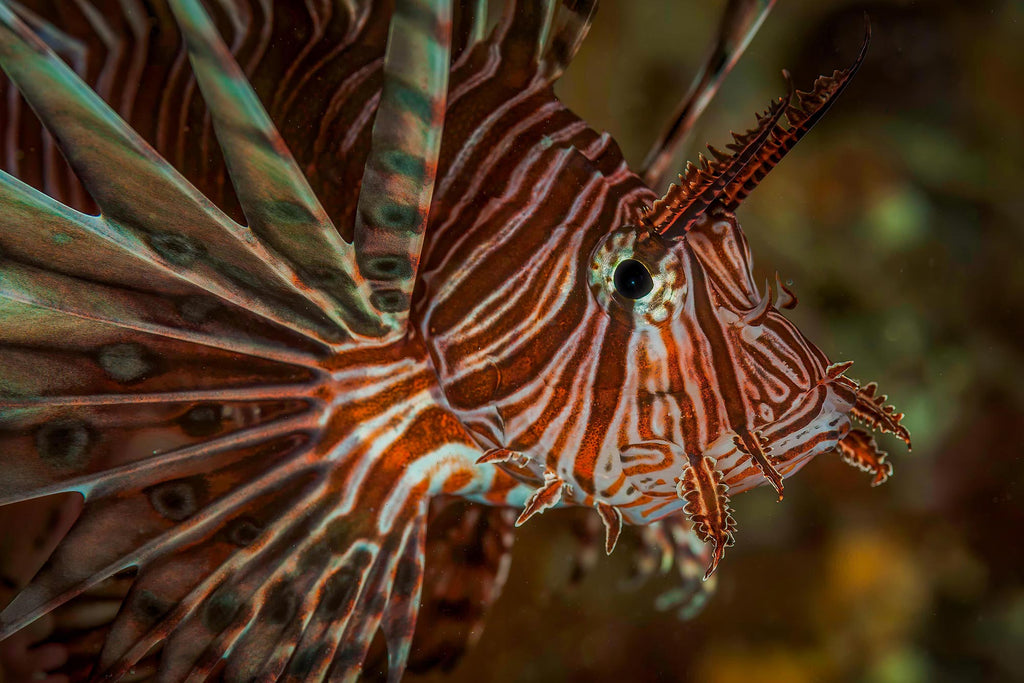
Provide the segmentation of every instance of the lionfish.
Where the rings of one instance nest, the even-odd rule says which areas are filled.
[[[654,192],[675,150],[773,3],[733,0],[708,64],[639,175],[630,170],[611,136],[594,132],[552,92],[589,30],[597,0],[511,0],[492,29],[481,1],[259,0],[81,0],[22,4],[0,1],[0,64],[8,77],[0,187],[0,505],[71,492],[83,498],[80,516],[42,569],[1,613],[0,634],[9,635],[111,577],[133,570],[131,585],[98,651],[91,679],[117,679],[156,651],[160,680],[355,680],[378,630],[386,643],[388,680],[397,681],[407,666],[423,585],[430,501],[460,499],[473,504],[462,536],[505,534],[548,508],[587,507],[603,522],[610,554],[624,524],[651,525],[706,543],[707,579],[735,535],[729,496],[767,482],[782,498],[783,480],[819,454],[833,451],[883,482],[892,469],[868,431],[850,428],[851,419],[910,441],[901,417],[874,388],[850,379],[780,313],[797,301],[777,276],[776,293],[754,282],[749,248],[733,212],[751,191],[825,112],[855,74],[868,41],[851,67],[773,101],[752,129],[687,169],[661,198]],[[510,544],[493,545],[484,578],[496,582]],[[519,516],[474,513],[480,504]]]

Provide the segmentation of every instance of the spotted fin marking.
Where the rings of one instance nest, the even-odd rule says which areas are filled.
[[[838,442],[836,451],[846,463],[862,471],[873,475],[871,486],[877,486],[886,482],[893,472],[892,464],[887,461],[888,453],[879,449],[873,435],[859,429],[854,429],[849,432]]]
[[[372,285],[371,304],[383,314],[392,334],[404,332],[435,180],[446,107],[451,35],[451,0],[397,0],[390,26],[384,64],[384,84],[371,135],[371,150],[364,170],[357,208],[354,240],[360,272]]]
[[[159,262],[163,270],[176,272],[223,300],[315,339],[329,341],[345,338],[346,330],[324,312],[332,309],[320,294],[298,284],[294,271],[205,198],[132,130],[58,57],[18,18],[9,5],[0,1],[0,65],[33,108],[102,212],[100,227],[114,243],[135,240],[132,246],[145,245],[143,253]]]
[[[563,0],[556,9],[551,37],[540,63],[541,76],[549,83],[556,81],[560,77],[576,55],[589,31],[598,7],[598,0]]]
[[[331,315],[342,321],[350,332],[366,336],[380,336],[384,331],[369,304],[369,287],[359,280],[352,247],[343,241],[315,195],[253,89],[198,0],[173,0],[170,4],[185,40],[194,73],[212,117],[218,140],[225,156],[230,176],[250,229],[286,259],[308,286],[319,291],[336,304]]]
[[[409,497],[395,513],[392,526],[380,530],[375,514],[355,518],[340,511],[323,469],[282,466],[275,484],[259,473],[273,471],[264,460],[247,472],[258,481],[249,486],[244,471],[216,472],[189,480],[190,490],[179,481],[148,502],[160,514],[182,520],[155,539],[161,546],[155,553],[153,541],[118,562],[138,565],[140,571],[109,633],[94,674],[96,681],[124,676],[155,647],[160,649],[160,680],[201,680],[222,666],[229,680],[356,680],[373,635],[380,626],[389,649],[389,681],[398,681],[404,671],[422,586],[426,506],[422,488]],[[110,524],[110,519],[125,519],[124,501],[113,501],[107,518],[92,522]],[[235,494],[248,489],[254,494],[242,503]],[[268,457],[274,462],[293,461],[299,453],[283,458]]]
[[[730,0],[723,14],[713,46],[706,59],[667,127],[663,131],[648,153],[643,164],[641,174],[646,184],[653,188],[661,187],[666,181],[673,159],[684,143],[690,131],[714,97],[725,78],[731,71],[759,29],[776,0]]]
[[[6,208],[0,217],[0,299],[12,326],[23,316],[58,317],[66,328],[75,318],[86,326],[102,322],[110,329],[119,328],[130,334],[136,332],[290,363],[313,364],[322,347],[318,342],[271,328],[267,323],[279,318],[267,307],[245,295],[241,297],[212,281],[192,283],[187,277],[162,263],[137,234],[106,222],[102,217],[85,216],[61,204],[7,174],[0,171],[0,200]],[[47,346],[45,334],[38,341]],[[242,308],[251,302],[253,311]],[[7,393],[0,382],[0,395]],[[11,378],[20,373],[14,368]]]
[[[715,461],[709,456],[691,457],[690,462],[678,480],[677,495],[686,502],[684,510],[692,524],[694,532],[701,541],[712,543],[712,554],[704,577],[705,581],[713,574],[727,547],[734,544],[734,531],[736,526],[727,494],[727,485],[722,482],[722,471],[715,469]]]
[[[0,614],[0,636],[14,632],[66,601],[128,567],[148,564],[221,527],[250,505],[259,506],[264,491],[282,488],[311,467],[303,453],[309,450],[299,433],[312,427],[313,419],[303,415],[276,419],[211,438],[196,437],[177,448],[147,457],[149,452],[138,448],[129,453],[112,450],[106,439],[126,430],[108,429],[101,432],[79,418],[47,422],[23,437],[17,432],[3,445],[21,452],[38,450],[45,464],[57,463],[48,469],[76,470],[82,459],[106,461],[109,469],[60,481],[56,485],[27,491],[18,487],[12,501],[63,491],[77,491],[85,495],[85,505],[78,521],[38,575]],[[20,468],[12,472],[28,488]],[[114,458],[120,458],[125,464],[111,466]],[[107,539],[102,545],[95,542],[97,536]],[[22,443],[29,438],[35,447]]]

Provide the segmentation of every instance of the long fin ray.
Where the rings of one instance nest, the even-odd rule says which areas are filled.
[[[776,0],[730,0],[722,16],[715,42],[688,91],[677,108],[670,123],[648,153],[643,164],[641,174],[646,184],[653,188],[662,186],[673,158],[686,140],[687,136],[755,35],[774,4]]]
[[[297,445],[288,457],[272,459],[279,452],[256,453],[253,459],[211,474],[187,479],[170,479],[173,475],[163,475],[163,485],[151,487],[147,496],[121,496],[92,505],[88,501],[82,516],[40,573],[0,614],[0,637],[16,631],[68,600],[128,567],[139,566],[175,552],[184,546],[220,529],[228,516],[250,506],[270,491],[316,469],[302,454],[309,451],[309,446]],[[153,524],[137,538],[127,533],[120,539],[125,547],[97,546],[93,540],[96,529],[89,530],[91,523],[106,519],[115,526],[129,520],[136,525],[151,505],[153,512],[177,523],[161,530]],[[254,463],[259,474],[234,489],[233,473],[252,468]],[[223,489],[221,495],[206,504],[204,487]],[[218,485],[214,478],[219,473],[226,479]],[[263,461],[270,458],[274,464],[267,467]],[[108,511],[106,518],[95,511]]]
[[[262,318],[269,323],[284,329],[291,328],[291,321],[272,304],[251,290],[234,286],[217,271],[215,265],[196,252],[189,252],[187,240],[147,240],[142,233],[111,222],[105,216],[89,216],[64,205],[5,172],[0,171],[0,201],[6,209],[0,217],[0,260],[6,258],[86,281],[100,283],[131,291],[159,293],[160,298],[176,300],[208,298],[205,308],[214,308],[221,302],[231,305],[238,314]],[[220,325],[216,331],[217,336],[238,340],[239,334]],[[245,327],[249,330],[260,329],[254,320]]]
[[[68,467],[69,471],[47,471],[41,467],[10,467],[13,471],[0,485],[0,506],[59,493],[80,492],[89,500],[115,495],[119,491],[137,489],[159,482],[163,478],[187,476],[197,468],[211,465],[223,459],[231,460],[241,452],[312,430],[314,419],[307,413],[298,413],[271,420],[201,441],[187,442],[182,445],[147,455],[116,453],[113,461],[100,457],[77,467]],[[94,437],[90,425],[72,418],[52,425],[46,425],[34,431],[34,446],[60,450],[49,457],[76,455],[81,458],[90,458],[89,448]],[[28,450],[21,442],[13,444],[20,451]]]
[[[789,95],[772,103],[767,111],[757,117],[758,126],[741,135],[733,134],[734,141],[728,145],[729,153],[708,147],[715,160],[709,160],[701,154],[699,167],[689,163],[678,184],[670,186],[664,196],[655,202],[644,218],[645,224],[660,233],[676,236],[684,234],[695,221],[714,204],[732,213],[749,194],[828,110],[831,105],[843,92],[863,62],[871,38],[870,24],[866,24],[864,37],[859,53],[850,67],[835,71],[832,76],[817,78],[811,91],[796,91],[788,72],[782,72],[789,84]],[[783,117],[789,125],[783,126]]]
[[[384,634],[388,652],[388,683],[399,683],[405,671],[409,658],[423,586],[424,573],[426,525],[425,521],[410,527],[400,550],[397,554],[397,564],[390,597],[382,613],[381,629]]]
[[[260,294],[278,305],[280,315],[288,319],[291,326],[332,342],[346,337],[346,332],[326,316],[327,305],[316,292],[296,284],[294,271],[254,239],[251,233],[229,219],[164,160],[28,29],[7,4],[0,3],[0,64],[56,140],[71,165],[107,219],[139,233],[171,266],[188,267],[199,261],[212,265],[226,282]]]
[[[9,261],[0,261],[0,299],[14,304],[59,314],[65,318],[64,325],[84,328],[93,323],[124,331],[260,357],[269,357],[274,360],[312,364],[314,357],[271,347],[253,340],[242,340],[192,329],[181,310],[170,301],[156,295],[144,295],[81,280]]]
[[[452,62],[455,63],[466,51],[479,43],[484,39],[488,13],[488,0],[466,0],[457,4],[454,9],[452,40]]]
[[[245,76],[224,44],[202,6],[195,0],[172,0],[171,5],[185,40],[195,75],[212,117],[215,130],[226,160],[230,176],[250,229],[291,263],[302,280],[335,302],[334,316],[342,321],[352,333],[368,336],[380,336],[384,330],[370,306],[368,286],[359,280],[352,247],[342,240]]]
[[[399,0],[392,17],[384,64],[384,84],[371,135],[371,147],[362,178],[356,214],[354,238],[360,272],[375,288],[370,300],[395,335],[404,332],[435,182],[446,108],[451,36],[451,1]]]
[[[598,7],[598,0],[563,0],[556,10],[552,34],[541,60],[541,73],[543,78],[549,82],[553,82],[560,78],[579,50],[589,31]]]
[[[281,516],[278,528],[257,543],[256,554],[229,558],[191,593],[194,605],[173,628],[165,642],[160,673],[163,679],[171,681],[202,681],[225,660],[236,665],[256,660],[259,665],[269,652],[254,652],[252,647],[241,647],[240,643],[261,618],[278,624],[290,620],[300,598],[294,591],[297,584],[313,584],[328,571],[335,559],[326,547],[326,539],[316,528],[329,514],[329,503],[311,493],[304,502],[291,501],[291,509]],[[263,643],[276,648],[282,643]],[[254,675],[258,678],[263,673],[257,669]]]
[[[550,32],[554,6],[553,0],[508,0],[505,4],[505,11],[496,35],[497,44],[501,53],[502,69],[505,75],[524,83],[536,73],[540,58]]]
[[[322,493],[322,483],[314,477],[312,483],[299,481],[292,486],[269,492],[257,505],[251,505],[219,530],[198,543],[173,554],[158,558],[142,567],[105,644],[93,677],[102,680],[123,675],[150,650],[167,639],[196,616],[209,627],[199,635],[202,642],[208,642],[235,619],[241,595],[229,592],[234,579],[261,573],[271,581],[282,569],[286,571],[294,565],[290,558],[297,557],[304,562],[297,550],[311,545],[308,534],[319,516],[305,513]],[[185,652],[186,666],[196,659]],[[165,659],[175,656],[173,652],[163,655]],[[280,609],[282,605],[270,605],[271,609]],[[218,589],[220,600],[215,599]]]

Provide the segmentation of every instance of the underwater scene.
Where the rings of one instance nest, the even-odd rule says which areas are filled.
[[[491,0],[0,0],[0,674],[0,683],[107,681],[613,681],[953,683],[1024,680],[1024,388],[1024,86],[1024,4],[1016,0]]]

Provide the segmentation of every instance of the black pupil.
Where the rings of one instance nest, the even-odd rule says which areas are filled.
[[[636,300],[644,297],[652,291],[654,284],[653,280],[648,270],[641,262],[631,259],[626,259],[617,266],[614,275],[614,285],[619,294],[627,298]]]

